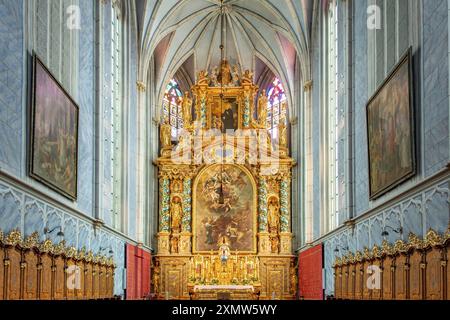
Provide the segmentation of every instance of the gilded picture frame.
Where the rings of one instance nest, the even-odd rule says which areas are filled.
[[[192,226],[193,224],[193,243],[192,250],[194,254],[205,254],[218,251],[218,242],[222,236],[221,231],[217,232],[216,237],[212,236],[213,241],[208,245],[200,243],[206,239],[204,234],[200,230],[205,224],[205,218],[214,218],[203,203],[198,199],[205,193],[199,191],[199,186],[203,181],[204,174],[210,172],[219,172],[222,166],[225,168],[231,168],[244,174],[247,179],[247,185],[241,189],[241,194],[246,191],[253,190],[251,196],[244,200],[248,202],[251,206],[247,218],[246,223],[236,223],[238,228],[237,233],[242,232],[239,228],[250,227],[246,236],[246,242],[244,246],[236,246],[228,235],[226,239],[231,240],[231,249],[234,253],[236,251],[242,254],[256,254],[257,252],[257,200],[257,187],[253,176],[249,170],[243,166],[232,164],[213,164],[202,169],[198,174],[194,182],[193,187]],[[218,214],[215,218],[219,217],[223,214]],[[221,230],[227,229],[222,226]]]
[[[413,84],[412,61],[411,47],[403,56],[374,94],[369,100],[366,106],[366,116],[369,180],[369,194],[370,200],[374,200],[385,194],[416,175],[416,163]]]
[[[78,155],[79,106],[34,52],[33,55],[33,64],[30,117],[29,176],[74,202],[77,199]]]

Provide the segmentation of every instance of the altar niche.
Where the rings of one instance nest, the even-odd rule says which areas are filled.
[[[297,274],[293,261],[291,223],[291,170],[295,163],[288,155],[287,143],[275,147],[267,129],[267,98],[262,91],[258,96],[258,87],[252,83],[252,72],[246,71],[240,76],[236,67],[230,69],[229,63],[225,63],[210,74],[204,70],[198,74],[197,83],[192,88],[193,97],[183,102],[184,132],[177,146],[172,146],[166,136],[166,122],[161,125],[161,157],[156,160],[159,171],[159,218],[158,247],[153,270],[153,285],[157,297],[164,299],[217,298],[223,294],[233,299],[250,297],[254,299],[294,299],[296,292],[292,276]],[[267,146],[270,154],[278,154],[275,166],[271,158],[255,157],[253,137],[257,143]],[[217,87],[217,80],[225,70],[227,81],[224,88]],[[185,151],[194,155],[192,161],[180,162],[176,155],[184,156]],[[219,139],[205,139],[211,129],[219,133]],[[243,135],[231,134],[228,130],[238,129]],[[226,244],[228,255],[221,254]],[[195,117],[191,117],[190,110],[194,110]],[[256,118],[254,110],[261,110]],[[286,130],[279,130],[280,134],[285,134]]]

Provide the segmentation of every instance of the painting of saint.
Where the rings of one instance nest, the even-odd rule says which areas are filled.
[[[235,98],[224,98],[221,103],[220,98],[214,99],[212,111],[211,128],[219,130],[225,132],[228,130],[238,130],[238,104]]]
[[[367,119],[368,141],[370,184],[370,195],[371,199],[377,198],[415,174],[415,167],[413,121],[413,114],[411,70],[411,59],[409,51],[367,105]]]
[[[256,252],[256,190],[250,174],[246,170],[234,165],[223,165],[217,164],[209,167],[200,173],[194,185],[194,205],[193,209],[194,223],[194,250],[197,252],[209,252],[212,250],[217,251],[219,247],[218,242],[225,237],[229,242],[230,250],[242,252]]]
[[[39,59],[35,55],[34,60],[34,78],[31,127],[31,141],[30,176],[38,180],[72,200],[77,200],[77,165],[78,143],[78,107]]]

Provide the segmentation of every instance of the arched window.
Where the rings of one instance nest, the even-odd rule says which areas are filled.
[[[178,135],[178,131],[183,128],[182,107],[182,94],[178,84],[173,78],[167,85],[163,101],[163,121],[169,121],[172,128],[172,140],[176,140]]]
[[[287,102],[285,92],[280,80],[276,77],[269,88],[267,92],[268,102],[268,118],[267,120],[268,128],[272,138],[275,140],[278,138],[278,126],[283,120],[286,126],[287,124]]]

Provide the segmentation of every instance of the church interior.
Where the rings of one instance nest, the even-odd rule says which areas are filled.
[[[450,4],[441,0],[0,0],[0,231],[0,300],[450,300],[450,49]]]

